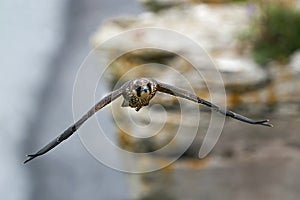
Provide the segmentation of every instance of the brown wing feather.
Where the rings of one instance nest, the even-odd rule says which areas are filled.
[[[60,135],[54,139],[36,153],[34,154],[27,155],[28,159],[24,161],[24,164],[39,156],[40,156],[46,153],[68,138],[74,133],[75,133],[82,124],[93,115],[98,111],[113,101],[120,96],[123,92],[123,88],[121,86],[121,88],[114,91],[110,93],[103,98],[94,106],[83,116],[74,124],[72,125],[67,129]]]
[[[202,104],[211,108],[211,109],[216,111],[226,116],[251,124],[256,124],[271,127],[273,127],[273,125],[268,123],[270,121],[268,120],[259,120],[257,121],[246,117],[241,115],[225,109],[201,98],[190,92],[186,90],[179,88],[163,83],[158,82],[157,89],[160,92],[166,93],[175,96],[183,98],[192,101],[196,103]]]

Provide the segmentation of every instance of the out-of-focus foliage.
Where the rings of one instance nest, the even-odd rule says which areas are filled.
[[[183,7],[187,5],[196,4],[206,3],[211,4],[232,3],[230,2],[246,2],[250,0],[139,0],[145,7],[146,9],[151,11],[157,13],[164,10],[169,9],[173,7]]]
[[[283,62],[287,61],[289,56],[298,49],[300,48],[300,11],[296,9],[289,5],[279,4],[265,4],[261,6],[261,14],[258,20],[254,25],[254,30],[250,36],[253,43],[253,55],[255,60],[260,64],[265,64],[271,60],[275,60]]]

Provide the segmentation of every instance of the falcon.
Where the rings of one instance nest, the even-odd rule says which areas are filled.
[[[156,92],[164,93],[185,99],[189,100],[198,104],[202,104],[217,112],[243,122],[256,125],[261,125],[269,127],[273,127],[273,125],[269,123],[268,124],[269,120],[258,120],[258,121],[248,118],[244,116],[225,109],[201,98],[197,96],[191,92],[174,86],[163,83],[150,78],[141,78],[137,79],[131,80],[123,84],[120,88],[115,90],[108,94],[103,98],[95,105],[84,115],[76,122],[67,129],[60,135],[34,154],[27,155],[27,160],[24,161],[24,164],[30,161],[35,158],[40,156],[46,153],[68,138],[79,129],[81,125],[98,111],[122,95],[124,99],[121,106],[135,108],[136,111],[139,111],[143,106],[148,106],[151,99],[155,96]]]

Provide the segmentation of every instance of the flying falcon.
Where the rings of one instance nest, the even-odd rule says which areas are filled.
[[[68,138],[79,129],[80,126],[88,119],[98,111],[122,95],[124,100],[121,106],[124,107],[131,107],[138,111],[144,106],[149,105],[149,101],[155,96],[156,92],[160,92],[179,97],[192,101],[199,104],[202,104],[209,107],[213,110],[218,112],[222,114],[249,124],[261,125],[271,127],[274,125],[268,123],[270,120],[261,120],[257,121],[238,114],[233,112],[229,110],[224,109],[205,100],[186,90],[182,89],[163,83],[157,81],[153,79],[147,78],[140,78],[129,81],[125,83],[118,89],[110,93],[103,98],[94,106],[80,119],[76,123],[72,125],[67,129],[60,135],[44,147],[34,154],[27,155],[27,160],[24,161],[24,164],[35,158],[40,156],[46,153]]]

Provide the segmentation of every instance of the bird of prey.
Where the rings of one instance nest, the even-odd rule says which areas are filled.
[[[122,95],[124,99],[121,107],[131,107],[138,111],[144,106],[149,105],[149,101],[155,96],[156,92],[160,92],[164,93],[189,100],[199,104],[202,104],[224,115],[246,123],[271,127],[273,127],[272,124],[268,124],[269,120],[259,120],[257,121],[225,109],[201,98],[190,92],[186,90],[170,85],[160,82],[150,78],[140,78],[131,80],[123,84],[120,88],[113,91],[105,96],[74,124],[72,125],[61,134],[37,152],[38,153],[27,155],[27,160],[24,161],[24,164],[30,161],[35,158],[40,156],[46,153],[71,136],[75,132],[76,132],[83,123],[98,111]]]

